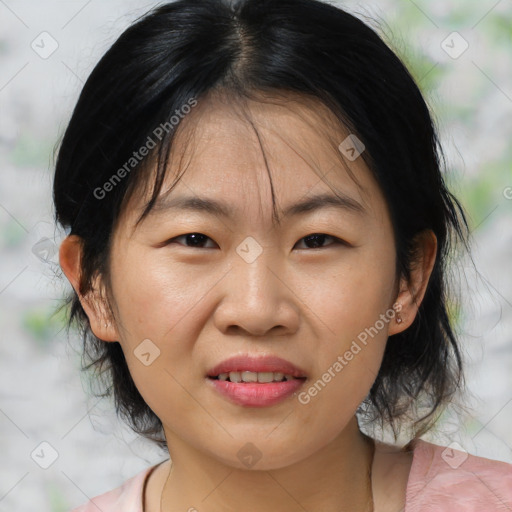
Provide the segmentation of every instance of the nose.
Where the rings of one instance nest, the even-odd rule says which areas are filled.
[[[231,269],[222,281],[221,290],[222,297],[219,302],[214,315],[214,322],[217,328],[225,334],[235,334],[261,336],[292,334],[298,329],[300,316],[298,307],[301,302],[295,294],[293,278],[290,272],[286,272],[285,263],[279,263],[272,256],[270,249],[265,249],[255,260],[249,263],[242,258],[235,254]]]

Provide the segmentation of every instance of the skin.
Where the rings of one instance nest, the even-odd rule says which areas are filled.
[[[163,211],[146,219],[135,231],[133,225],[148,195],[134,196],[125,209],[114,234],[111,251],[111,278],[115,318],[106,313],[101,275],[94,280],[94,292],[80,298],[95,335],[106,342],[120,341],[132,376],[142,396],[162,421],[173,464],[160,464],[146,482],[145,512],[159,512],[162,493],[166,512],[190,510],[217,512],[250,508],[251,512],[274,510],[323,512],[367,510],[367,471],[373,462],[372,484],[376,512],[397,511],[403,506],[412,456],[379,443],[373,461],[370,447],[358,428],[355,412],[369,391],[378,372],[388,337],[409,328],[417,313],[435,260],[436,238],[430,231],[418,238],[419,256],[409,283],[396,279],[393,231],[385,199],[362,158],[345,162],[358,178],[359,188],[340,163],[340,154],[322,129],[333,116],[323,106],[296,100],[283,105],[249,102],[249,113],[265,150],[278,206],[283,209],[311,194],[333,191],[317,174],[327,175],[328,184],[364,205],[365,214],[327,208],[283,220],[280,226],[271,225],[271,190],[258,136],[251,125],[224,102],[211,100],[198,106],[185,120],[171,155],[171,169],[176,168],[183,154],[189,167],[170,195],[185,193],[224,200],[237,211],[233,219],[217,218],[201,212]],[[402,323],[390,320],[318,394],[302,405],[295,395],[276,405],[257,409],[233,404],[212,389],[204,378],[209,368],[236,354],[277,355],[304,369],[308,377],[303,389],[315,383],[360,334],[396,303],[400,303]],[[59,263],[72,285],[78,290],[80,244],[75,234],[62,241]],[[144,339],[149,339],[160,349],[160,356],[146,367],[133,352]],[[247,236],[252,236],[263,251],[250,265],[235,250]],[[249,469],[236,454],[249,441],[258,448],[262,458]],[[323,233],[349,242],[343,245],[328,237],[318,249],[304,238],[313,233]],[[199,232],[209,237],[196,247],[180,235]],[[340,131],[335,135],[338,145],[349,133]],[[172,182],[173,173],[169,171],[164,192]],[[163,242],[178,236],[170,245]]]

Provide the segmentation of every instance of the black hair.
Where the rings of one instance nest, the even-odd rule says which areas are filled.
[[[430,405],[426,415],[415,419],[420,434],[431,428],[438,413],[461,387],[463,376],[461,354],[449,314],[447,263],[452,250],[459,241],[466,245],[468,227],[462,206],[447,188],[442,173],[446,165],[433,119],[417,84],[402,61],[372,28],[341,8],[315,0],[180,0],[154,8],[126,29],[96,65],[85,84],[58,149],[53,192],[57,221],[80,238],[82,247],[80,294],[90,292],[93,276],[102,275],[108,285],[110,244],[118,219],[131,194],[147,186],[150,174],[156,168],[152,196],[143,215],[149,212],[162,186],[176,129],[165,129],[173,115],[180,117],[184,105],[200,102],[216,91],[235,98],[292,94],[314,99],[326,106],[366,147],[362,155],[384,194],[394,228],[398,276],[408,277],[415,257],[416,236],[425,230],[433,230],[438,242],[437,256],[424,298],[412,326],[388,339],[380,371],[365,401],[368,419],[394,426],[408,414],[420,396]],[[77,295],[73,290],[65,302],[70,308],[68,330],[75,320],[84,342],[84,368],[94,368],[105,378],[106,393],[114,396],[117,412],[140,434],[166,446],[160,420],[144,401],[131,378],[120,343],[107,343],[95,337]],[[148,136],[157,143],[141,163],[130,160],[136,150],[148,144]],[[161,126],[160,137],[155,137],[155,128]]]

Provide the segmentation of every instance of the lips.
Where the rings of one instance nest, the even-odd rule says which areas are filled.
[[[208,386],[235,405],[246,407],[269,407],[280,403],[297,393],[307,379],[306,373],[300,368],[290,362],[275,356],[256,357],[246,355],[242,356],[235,356],[220,363],[209,370],[206,379]]]
[[[306,373],[300,368],[288,361],[275,356],[267,356],[259,357],[244,355],[242,356],[236,356],[223,361],[212,368],[207,373],[207,377],[216,378],[223,374],[229,374],[232,372],[238,372],[241,374],[244,372],[281,374],[299,379],[303,379],[307,377]]]

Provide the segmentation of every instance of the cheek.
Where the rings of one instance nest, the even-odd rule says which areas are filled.
[[[191,272],[190,267],[176,262],[167,263],[163,257],[151,258],[143,253],[139,255],[129,253],[120,261],[112,273],[114,293],[125,330],[124,337],[132,343],[139,339],[150,338],[168,345],[185,324],[189,329],[197,323],[197,316],[200,311],[199,305],[202,299],[215,284],[218,278],[209,274],[204,276]]]
[[[147,403],[155,410],[165,394],[179,401],[182,394],[179,382],[185,382],[194,373],[193,356],[194,341],[199,337],[202,320],[199,316],[202,311],[201,300],[218,279],[213,276],[193,276],[178,265],[168,265],[163,261],[151,261],[141,255],[128,252],[112,266],[112,285],[120,320],[120,341],[134,382]],[[187,411],[188,402],[184,400],[177,405]]]
[[[315,349],[314,354],[315,374],[308,384],[297,397],[300,420],[312,431],[323,431],[324,440],[335,437],[348,422],[367,395],[378,374],[386,344],[390,319],[385,317],[393,278],[387,271],[393,264],[392,259],[385,266],[369,264],[369,260],[360,256],[357,265],[350,265],[331,278],[321,281],[322,288],[312,287],[308,296],[308,307],[320,321],[314,322],[321,330],[315,334]]]
[[[344,410],[353,413],[369,391],[378,373],[387,341],[391,318],[386,315],[392,295],[394,279],[394,255],[392,251],[381,246],[371,246],[354,254],[342,264],[321,276],[315,282],[302,292],[310,312],[318,320],[314,321],[321,331],[315,334],[315,380],[318,384],[312,387],[303,398],[303,403],[311,400],[311,406],[328,412],[332,407],[339,411]],[[311,417],[304,415],[305,420],[310,421]]]
[[[368,246],[354,251],[340,258],[340,262],[327,267],[320,273],[312,274],[310,279],[305,279],[302,284],[300,293],[310,313],[316,316],[328,337],[340,340],[341,345],[354,338],[361,332],[370,327],[388,310],[393,291],[394,279],[394,255],[391,250],[378,246]]]

